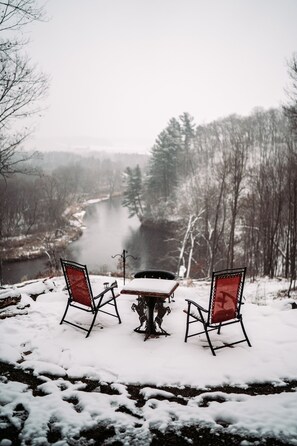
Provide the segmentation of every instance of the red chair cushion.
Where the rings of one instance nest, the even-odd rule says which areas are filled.
[[[90,292],[85,274],[83,270],[79,270],[68,265],[65,266],[70,288],[71,296],[74,301],[83,305],[91,307],[92,306],[91,301],[91,297]]]
[[[211,323],[218,323],[233,319],[236,317],[237,303],[239,292],[238,294],[241,278],[240,276],[235,276],[231,277],[217,277],[213,301],[212,308]]]

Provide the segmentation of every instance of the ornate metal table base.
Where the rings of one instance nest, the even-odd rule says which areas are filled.
[[[139,296],[137,299],[137,304],[133,303],[132,310],[137,312],[139,317],[140,325],[133,331],[140,333],[145,333],[144,341],[150,337],[157,337],[161,335],[169,336],[167,335],[171,335],[165,331],[162,327],[163,317],[171,312],[169,306],[165,307],[164,304],[164,299],[157,297],[145,297]],[[154,319],[154,314],[156,311],[156,316]],[[144,329],[141,328],[144,326]]]

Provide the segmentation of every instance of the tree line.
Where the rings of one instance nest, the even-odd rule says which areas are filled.
[[[65,212],[68,208],[88,198],[113,192],[116,185],[117,171],[116,166],[107,162],[90,162],[92,166],[79,162],[55,168],[51,173],[40,170],[33,175],[16,174],[4,182],[0,182],[0,197],[2,205],[0,212],[0,239],[13,236],[26,235],[65,227],[68,223],[68,218]]]
[[[0,215],[0,240],[4,240],[9,237],[33,234],[65,228],[69,223],[70,214],[69,210],[77,205],[81,205],[90,198],[112,196],[121,192],[123,171],[128,164],[133,164],[131,155],[109,155],[102,153],[86,156],[61,152],[49,152],[35,160],[34,158],[26,163],[26,170],[31,172],[31,175],[21,174],[15,174],[4,181],[0,181],[0,198],[1,202]],[[142,165],[146,160],[146,156],[137,156],[132,157]]]
[[[158,136],[152,149],[148,168],[144,171],[137,167],[125,171],[125,188],[123,204],[129,209],[130,215],[137,215],[141,221],[155,224],[166,221],[175,223],[175,237],[178,243],[177,258],[177,271],[182,270],[188,277],[192,273],[201,277],[209,276],[216,269],[246,265],[251,276],[262,275],[272,277],[280,275],[296,281],[297,213],[297,110],[295,97],[287,107],[268,110],[257,108],[247,117],[232,115],[204,125],[195,125],[194,118],[187,113],[170,120],[167,126]],[[296,58],[292,58],[291,74],[297,80]]]
[[[296,281],[297,207],[297,58],[295,54],[289,64],[289,72],[292,82],[288,105],[280,109],[268,110],[256,109],[247,117],[232,115],[205,125],[195,125],[193,117],[186,113],[170,120],[167,126],[158,136],[152,150],[147,169],[132,165],[124,171],[125,188],[123,204],[129,209],[130,215],[137,215],[141,221],[155,224],[159,222],[174,222],[175,235],[179,248],[174,254],[178,260],[177,269],[185,271],[188,277],[194,271],[201,276],[209,275],[213,269],[245,264],[251,275],[286,276]],[[120,176],[117,169],[102,168],[96,163],[91,166],[61,166],[33,177],[24,177],[24,172],[37,174],[31,163],[25,163],[34,155],[20,150],[24,141],[31,133],[27,118],[39,115],[41,100],[45,97],[48,87],[47,77],[32,64],[24,51],[27,42],[23,40],[23,31],[31,22],[45,20],[44,11],[35,0],[7,0],[0,3],[0,240],[7,236],[33,232],[45,227],[56,227],[63,224],[63,215],[74,194],[95,193],[103,188],[112,189]]]

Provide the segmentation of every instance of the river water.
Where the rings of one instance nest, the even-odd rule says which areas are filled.
[[[169,234],[163,229],[150,228],[141,226],[137,217],[129,218],[127,209],[121,206],[121,198],[112,198],[114,199],[99,202],[88,206],[84,219],[85,229],[82,236],[76,241],[70,244],[66,251],[65,256],[67,258],[87,265],[90,272],[94,273],[111,274],[115,272],[123,273],[123,265],[119,263],[124,249],[126,252],[126,276],[138,270],[154,268],[176,271],[176,258],[170,254],[175,248],[169,240]],[[32,279],[46,270],[46,259],[35,259],[3,265],[3,283],[16,283],[26,279]]]

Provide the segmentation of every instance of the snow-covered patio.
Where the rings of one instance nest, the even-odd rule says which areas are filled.
[[[48,445],[49,424],[54,424],[61,434],[59,440],[50,443],[59,446],[70,444],[69,439],[79,435],[82,429],[104,423],[115,426],[115,439],[121,444],[149,445],[152,438],[151,429],[164,432],[170,427],[178,432],[182,426],[200,425],[209,427],[215,431],[242,435],[242,445],[252,444],[244,439],[274,438],[287,444],[297,444],[297,388],[286,389],[287,381],[297,381],[297,311],[292,309],[292,298],[276,298],[278,292],[289,287],[285,280],[273,280],[246,281],[244,292],[246,300],[242,311],[246,329],[252,344],[252,349],[245,343],[221,350],[213,357],[204,336],[194,337],[184,344],[185,320],[185,298],[196,300],[207,306],[210,282],[181,283],[175,292],[174,302],[170,303],[171,314],[164,316],[163,326],[171,335],[167,337],[151,338],[145,342],[142,334],[133,331],[138,324],[137,314],[130,309],[136,296],[122,295],[118,298],[118,306],[123,324],[118,324],[116,319],[100,313],[90,336],[86,340],[84,332],[66,324],[59,324],[67,299],[63,277],[22,284],[17,290],[22,294],[21,305],[23,309],[16,310],[15,305],[1,310],[0,317],[15,315],[0,320],[0,361],[31,372],[43,381],[39,386],[40,395],[35,395],[27,384],[13,382],[4,376],[0,379],[0,446],[13,444],[1,436],[1,429],[5,429],[5,420],[20,426],[21,420],[13,414],[19,404],[29,413],[22,428],[21,444]],[[198,396],[183,398],[183,404],[178,404],[170,391],[160,390],[160,387],[173,387],[183,389],[188,386],[202,391]],[[244,391],[255,383],[270,383],[277,389],[283,388],[284,392],[265,395],[249,395]],[[211,336],[221,343],[241,336],[239,324],[222,329],[222,334]],[[108,384],[114,392],[107,394],[99,391],[84,392],[86,378],[99,381],[102,386]],[[142,407],[138,407],[126,388],[130,384],[143,386],[141,391],[145,402]],[[101,290],[107,277],[90,276],[94,292]],[[242,388],[242,393],[210,391],[210,387],[232,386]],[[91,315],[72,309],[72,316],[86,325]],[[123,286],[122,279],[118,279],[119,289]],[[30,295],[39,295],[34,302]],[[94,444],[90,439],[83,444]],[[126,411],[118,410],[126,406]]]

